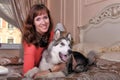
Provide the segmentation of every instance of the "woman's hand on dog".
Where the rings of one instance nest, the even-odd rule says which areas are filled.
[[[51,68],[52,72],[56,72],[60,71],[64,69],[66,65],[65,63],[58,63],[60,64],[56,64],[52,69]]]
[[[58,63],[60,64],[56,64],[53,68],[52,67],[50,72],[50,70],[42,71],[36,73],[33,78],[38,78],[46,75],[51,72],[56,72],[60,71],[64,69],[66,65],[65,63]]]
[[[47,71],[41,71],[36,73],[33,77],[34,79],[45,76],[45,75],[49,73],[49,70],[45,70]]]

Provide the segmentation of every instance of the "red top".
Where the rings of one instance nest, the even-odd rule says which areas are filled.
[[[24,74],[29,70],[36,66],[38,66],[40,62],[40,60],[42,56],[43,50],[46,48],[38,47],[38,48],[34,46],[36,45],[30,44],[28,45],[24,40],[23,44],[24,50],[24,59],[23,72]],[[52,30],[51,32],[49,41],[50,39],[50,42],[53,38],[53,34],[54,34]]]

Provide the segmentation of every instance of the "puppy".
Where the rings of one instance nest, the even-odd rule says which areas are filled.
[[[78,73],[83,72],[88,70],[89,66],[95,64],[95,60],[97,57],[96,53],[93,51],[89,52],[87,57],[85,57],[82,53],[75,51],[70,51],[69,54],[70,52],[70,56],[67,63],[67,75],[71,74],[72,73]]]

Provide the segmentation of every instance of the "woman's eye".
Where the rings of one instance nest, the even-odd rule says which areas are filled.
[[[41,19],[41,18],[37,18],[36,21],[42,20]]]
[[[48,16],[44,16],[44,19],[48,19]]]

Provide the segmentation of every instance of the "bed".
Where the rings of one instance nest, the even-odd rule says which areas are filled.
[[[119,54],[120,52],[120,3],[115,3],[117,4],[113,4],[108,6],[98,13],[96,16],[89,20],[89,23],[81,27],[80,28],[80,43],[76,45],[73,46],[73,49],[78,51],[82,51],[85,55],[90,51],[93,50],[97,52],[101,57],[101,58],[105,58],[104,54],[110,53],[112,56],[112,53],[117,54]],[[114,60],[114,57],[110,58],[106,57],[106,59],[114,61],[116,61],[120,62],[120,57],[119,55],[116,56],[119,56],[119,58],[115,58]]]
[[[73,46],[73,50],[79,51],[83,53],[85,56],[91,51],[95,51],[97,54],[99,56],[97,61],[96,62],[96,67],[92,67],[91,70],[88,71],[84,73],[77,74],[77,78],[82,78],[81,80],[84,78],[86,80],[120,80],[120,3],[114,3],[116,4],[112,4],[106,7],[98,13],[92,18],[89,21],[89,23],[81,27],[80,28],[80,36],[79,34],[80,39],[80,43],[77,44]],[[75,75],[71,77],[76,77],[76,75]]]

